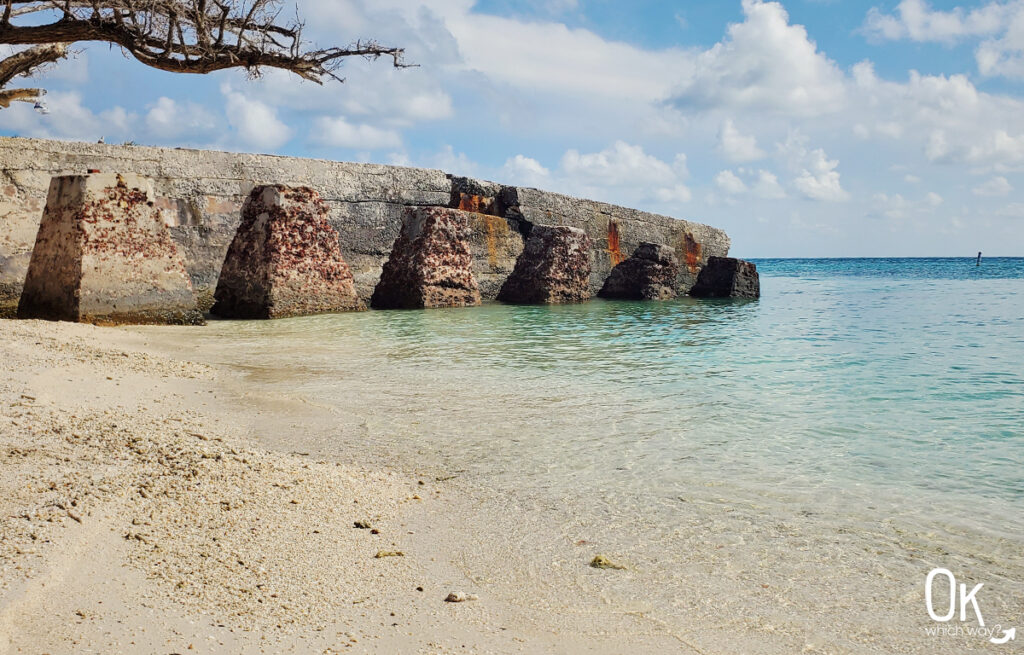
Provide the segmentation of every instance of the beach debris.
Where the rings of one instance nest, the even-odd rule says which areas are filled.
[[[404,216],[400,234],[393,247],[371,299],[371,306],[378,309],[412,309],[472,306],[482,304],[478,283],[473,273],[473,258],[468,241],[470,237],[470,214],[454,209],[438,207],[408,208]]]
[[[701,270],[695,284],[689,293],[692,297],[711,298],[731,297],[744,298],[756,298],[760,297],[759,276],[755,264],[742,260],[733,258],[712,256]]]
[[[674,250],[666,245],[644,242],[639,245],[631,257],[614,267],[598,293],[599,297],[618,299],[641,300],[668,300],[676,297],[676,279],[679,273],[679,263]]]
[[[613,561],[606,556],[599,554],[594,557],[590,563],[591,568],[611,570],[625,570],[626,567]]]
[[[534,225],[522,253],[516,261],[515,269],[502,286],[497,297],[499,301],[516,304],[555,304],[581,302],[590,299],[589,279],[591,271],[589,255],[592,241],[583,230],[567,226]]]
[[[353,523],[355,528],[360,529],[372,529],[371,523],[367,521],[358,520]]]
[[[405,556],[404,552],[400,551],[389,551],[381,550],[376,553],[375,558],[379,559],[391,557],[403,557]]]
[[[365,306],[357,295],[353,276],[341,253],[338,234],[327,220],[328,208],[318,192],[308,187],[290,187],[282,185],[266,185],[254,187],[243,206],[241,223],[227,252],[217,285],[212,313],[229,318],[274,318],[322,313],[365,310]]]
[[[460,591],[456,591],[449,593],[444,602],[457,603],[478,600],[478,596],[474,594],[470,594]]]

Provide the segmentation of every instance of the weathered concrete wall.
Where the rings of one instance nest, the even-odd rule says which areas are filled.
[[[155,205],[151,180],[135,175],[96,174],[52,178],[45,209],[33,252],[18,310],[18,317],[109,323],[202,323],[202,314],[198,312],[192,286],[179,253]]]
[[[371,299],[371,307],[382,309],[416,309],[472,306],[482,304],[478,283],[474,275],[474,260],[469,242],[473,214],[450,208],[433,207],[408,210],[403,220],[403,226]]]
[[[662,244],[642,243],[628,259],[612,269],[598,295],[605,298],[637,300],[669,300],[677,297],[676,283],[679,273],[679,262],[674,250],[670,247]]]
[[[25,276],[51,175],[83,174],[90,170],[137,173],[154,179],[158,204],[182,253],[197,293],[209,306],[223,260],[240,220],[240,207],[254,186],[271,183],[311,187],[319,192],[330,208],[329,221],[341,236],[341,252],[351,268],[361,297],[368,299],[399,230],[405,205],[446,205],[450,198],[450,182],[442,171],[235,153],[6,138],[0,138],[0,302],[16,303]]]
[[[270,318],[350,311],[366,310],[356,291],[352,274],[340,251],[338,234],[326,220],[328,209],[317,192],[309,187],[288,187],[277,184],[254,187],[243,207],[241,223],[229,248],[219,275],[212,313],[227,318]]]
[[[498,299],[504,302],[519,304],[556,304],[582,302],[590,299],[589,279],[591,272],[591,241],[584,231],[578,228],[567,226],[534,225],[530,231],[530,235],[511,275],[507,278],[498,295]]]
[[[351,267],[360,296],[368,300],[400,230],[404,206],[455,206],[481,213],[474,226],[470,244],[481,270],[476,271],[484,299],[493,299],[502,283],[501,271],[511,272],[531,224],[567,225],[583,229],[593,241],[591,290],[596,293],[613,265],[629,256],[638,244],[645,241],[672,245],[682,263],[679,283],[685,293],[708,256],[728,254],[729,240],[723,231],[691,222],[547,192],[453,177],[436,170],[233,153],[13,138],[0,138],[0,312],[18,302],[51,177],[97,170],[140,174],[154,179],[157,202],[171,230],[202,303],[208,308],[226,251],[240,220],[240,207],[253,186],[264,184],[306,185],[318,191],[328,203],[330,224],[339,232],[342,255]]]
[[[707,225],[595,201],[529,188],[510,186],[452,176],[452,205],[466,210],[490,213],[506,217],[510,226],[528,236],[530,224],[561,225],[579,228],[585,231],[592,242],[590,287],[593,294],[599,290],[613,267],[628,258],[639,245],[646,242],[667,245],[674,249],[681,264],[677,280],[679,295],[685,294],[696,281],[698,273],[710,256],[726,256],[730,246],[730,239],[724,231]]]

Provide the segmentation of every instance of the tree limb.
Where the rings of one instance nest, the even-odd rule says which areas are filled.
[[[5,87],[14,77],[31,75],[33,71],[44,65],[55,62],[67,56],[68,46],[64,43],[51,43],[53,44],[40,45],[29,48],[0,61],[0,88]]]
[[[47,92],[43,89],[20,89],[0,90],[0,108],[8,108],[13,101],[36,102]]]
[[[13,78],[66,55],[68,43],[94,41],[111,43],[147,66],[176,73],[203,74],[230,68],[244,68],[253,76],[258,76],[264,67],[283,69],[320,84],[325,77],[341,80],[334,72],[345,58],[357,56],[373,59],[383,56],[391,57],[394,67],[405,67],[402,48],[383,46],[374,41],[359,41],[346,47],[307,50],[302,39],[302,23],[282,24],[278,22],[279,0],[0,0],[0,44],[38,46],[16,54],[0,62],[0,90]],[[17,24],[15,19],[31,16],[30,24]]]

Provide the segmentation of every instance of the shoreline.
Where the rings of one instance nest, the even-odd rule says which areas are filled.
[[[459,565],[459,553],[492,551],[495,562],[507,561],[515,546],[472,542],[461,524],[480,502],[454,484],[395,468],[355,466],[264,448],[249,425],[259,417],[230,402],[247,392],[227,370],[165,357],[144,346],[145,333],[65,323],[2,321],[0,335],[4,380],[0,387],[0,456],[5,461],[0,473],[0,652],[531,652],[619,652],[623,638],[640,647],[688,653],[681,639],[596,598],[570,598],[558,580],[534,582],[543,592],[517,594],[518,574],[496,570],[493,580]],[[551,615],[553,595],[577,610]],[[618,573],[584,567],[578,572],[593,579]],[[462,603],[444,602],[452,591],[479,597]],[[380,534],[354,527],[356,521],[368,521]],[[469,522],[478,527],[487,517],[477,514]]]
[[[930,567],[947,565],[996,584],[986,587],[986,620],[1011,619],[1022,609],[1020,540],[958,529],[894,504],[855,508],[813,502],[781,488],[775,501],[741,493],[726,480],[694,479],[674,505],[624,517],[612,499],[589,487],[560,499],[530,488],[531,481],[513,469],[499,478],[458,467],[473,458],[448,457],[452,445],[416,436],[425,429],[402,393],[417,393],[431,401],[454,388],[406,389],[424,383],[393,362],[372,373],[350,352],[360,344],[290,339],[320,320],[253,325],[250,333],[222,323],[201,328],[109,327],[30,321],[0,321],[0,407],[6,408],[0,430],[0,652],[191,652],[278,652],[622,652],[624,648],[683,653],[940,653],[943,644],[924,638],[923,577]],[[324,355],[345,364],[327,375],[333,391],[323,396],[298,382],[325,375],[309,353],[327,348]],[[624,571],[589,568],[596,554],[627,566]],[[957,641],[957,652],[990,652],[985,641]],[[479,388],[450,403],[483,403]],[[477,596],[475,601],[446,603],[452,591]],[[380,534],[353,527],[355,521],[368,521]],[[287,353],[266,352],[284,343],[293,344]],[[402,552],[403,556],[375,558],[379,551]]]

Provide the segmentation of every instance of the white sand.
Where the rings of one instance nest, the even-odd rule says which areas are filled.
[[[238,380],[203,364],[174,361],[142,346],[143,338],[131,330],[29,321],[0,321],[0,653],[375,652],[707,652],[687,646],[694,642],[602,590],[630,572],[588,568],[592,547],[571,542],[571,536],[530,522],[528,508],[507,507],[499,515],[480,511],[483,503],[453,483],[263,450],[253,442],[253,408],[238,405]],[[301,429],[301,420],[275,410],[282,430]],[[455,590],[479,597],[463,603],[443,602]],[[380,534],[354,527],[354,521],[368,521]],[[405,556],[376,558],[378,551],[401,551]]]

